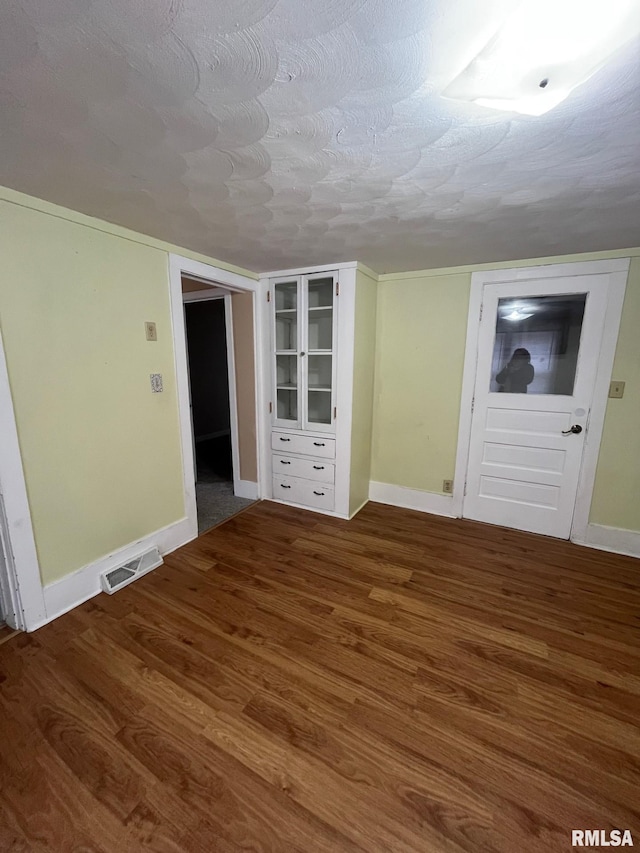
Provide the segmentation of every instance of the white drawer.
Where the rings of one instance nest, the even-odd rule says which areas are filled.
[[[300,454],[310,456],[335,459],[335,439],[291,433],[272,432],[272,449],[279,452]]]
[[[273,497],[280,500],[305,506],[333,511],[334,507],[334,487],[294,477],[280,476],[273,475]]]
[[[277,454],[273,454],[272,461],[273,475],[297,477],[324,483],[333,484],[335,480],[335,465],[330,462]]]

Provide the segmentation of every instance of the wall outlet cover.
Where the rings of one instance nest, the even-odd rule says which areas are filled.
[[[624,381],[614,381],[616,380],[610,382],[609,397],[612,398],[622,398],[624,393],[625,383]]]
[[[447,494],[452,494],[453,492],[453,480],[444,480],[443,483],[443,492]]]
[[[157,341],[157,330],[155,322],[145,322],[145,333],[147,341]]]
[[[150,374],[151,389],[153,393],[159,393],[163,391],[163,383],[162,374]]]

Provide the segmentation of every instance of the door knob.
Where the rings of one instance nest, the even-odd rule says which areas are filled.
[[[563,435],[575,434],[579,434],[582,432],[583,428],[581,425],[575,424],[571,426],[569,430],[563,431],[562,432]]]

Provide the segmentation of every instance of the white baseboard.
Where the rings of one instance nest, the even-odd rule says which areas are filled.
[[[578,540],[573,540],[577,544],[584,545],[597,549],[640,558],[640,532],[624,529],[595,524],[588,524],[584,536]]]
[[[369,499],[374,502],[387,504],[403,508],[411,509],[447,517],[456,517],[453,506],[453,496],[440,494],[388,484],[370,481]]]
[[[256,500],[259,498],[259,488],[258,483],[244,480],[234,481],[234,495],[238,497]]]
[[[101,592],[100,576],[104,571],[112,569],[156,545],[162,555],[168,554],[197,537],[197,531],[186,517],[126,546],[44,587],[44,598],[47,618],[29,629],[34,630],[62,615]]]

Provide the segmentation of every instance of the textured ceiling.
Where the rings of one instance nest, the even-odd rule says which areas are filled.
[[[633,246],[640,244],[640,47],[636,40],[567,101],[543,117],[516,117],[442,99],[438,94],[488,39],[511,0],[229,0],[6,0],[0,6],[0,183],[255,271],[357,259],[383,272]]]

